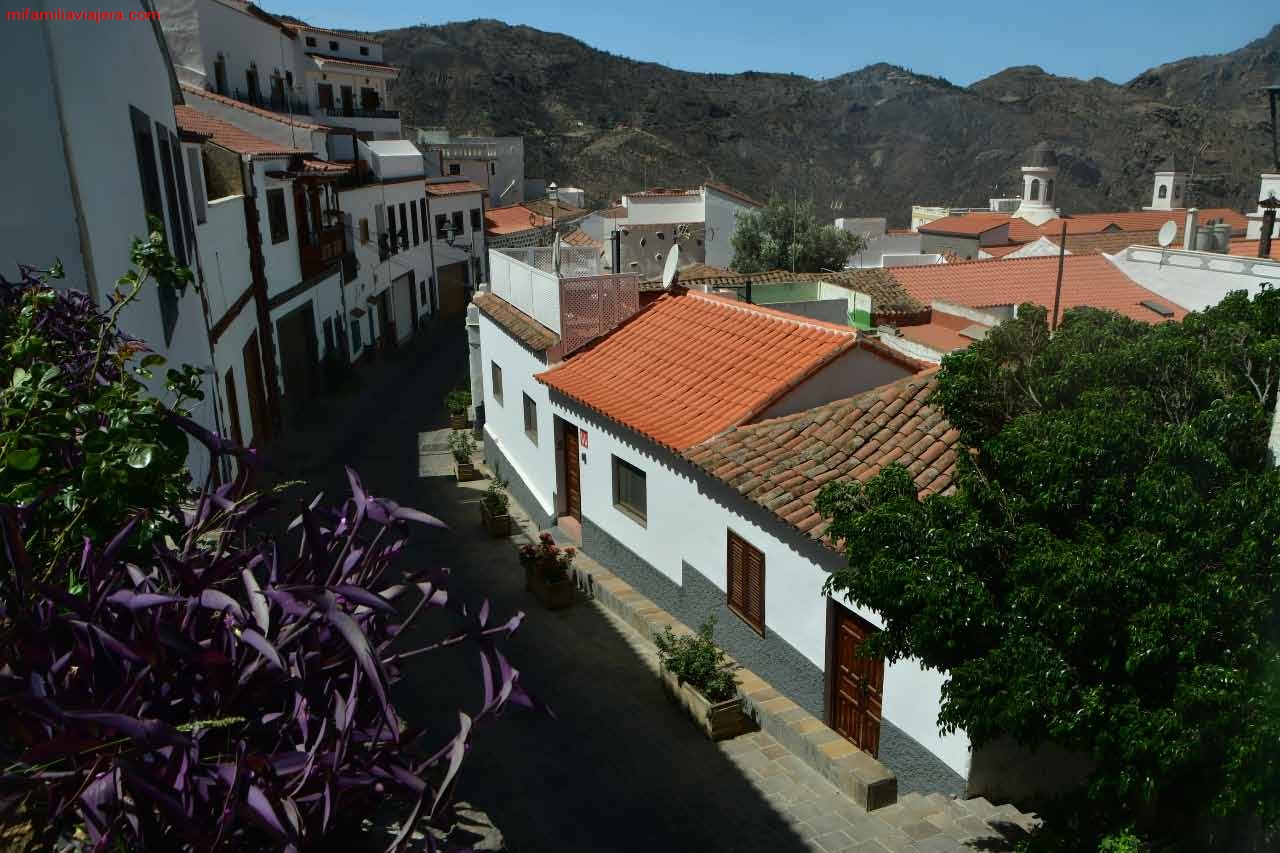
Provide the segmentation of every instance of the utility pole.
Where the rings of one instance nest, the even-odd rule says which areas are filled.
[[[1054,306],[1050,326],[1050,331],[1056,331],[1058,324],[1058,317],[1061,298],[1061,294],[1065,261],[1065,248],[1067,233],[1067,224],[1064,219],[1062,226],[1059,248],[1060,248],[1056,280]]]

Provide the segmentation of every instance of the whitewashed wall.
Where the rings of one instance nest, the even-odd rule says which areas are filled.
[[[489,253],[492,292],[554,331],[560,332],[559,281],[555,275],[543,272],[495,250]]]
[[[700,195],[679,196],[624,197],[628,212],[628,223],[632,225],[666,224],[704,221],[704,204]]]
[[[727,506],[710,497],[704,485],[684,468],[672,464],[666,452],[557,396],[551,400],[551,413],[588,432],[581,465],[581,497],[584,516],[677,584],[683,583],[683,562],[694,566],[722,591],[726,590],[726,541],[729,528],[766,554],[766,629],[793,647],[816,667],[826,671],[828,598],[821,593],[828,571],[742,514],[741,505]],[[882,715],[963,776],[968,776],[969,742],[964,734],[940,735],[936,725],[943,675],[909,661],[886,665]],[[614,455],[645,471],[648,501],[647,522],[643,525],[613,505],[612,461]],[[542,474],[541,484],[554,483],[556,450],[542,441],[526,468]],[[850,608],[877,627],[884,625],[876,613],[863,607]],[[505,421],[493,426],[494,434],[507,427]],[[539,492],[551,491],[548,485],[538,485]]]
[[[295,87],[301,83],[294,41],[279,28],[251,15],[213,0],[198,0],[200,39],[207,82],[212,88],[214,81],[214,63],[220,51],[225,56],[229,94],[238,89],[242,95],[247,95],[246,73],[251,63],[256,63],[259,80],[259,90],[264,99],[270,96],[270,77],[277,72],[281,77],[292,71]]]
[[[479,320],[485,415],[485,434],[497,445],[514,471],[502,473],[508,478],[514,473],[530,488],[543,514],[556,515],[556,483],[555,440],[552,414],[546,386],[533,380],[533,375],[547,368],[544,361],[510,337],[506,331],[480,311]],[[537,405],[538,441],[536,446],[524,432],[523,393],[528,393]],[[502,368],[503,400],[500,404],[493,395],[491,364],[496,362]]]
[[[1118,269],[1141,286],[1189,310],[1202,310],[1217,304],[1230,292],[1241,289],[1255,295],[1264,283],[1280,287],[1280,262],[1246,257],[1175,249],[1161,250],[1157,248],[1131,247],[1114,255],[1106,256]]]
[[[756,210],[710,188],[704,189],[705,201],[704,211],[706,234],[704,247],[706,263],[712,266],[728,268],[733,260],[732,238],[737,226],[737,219]]]

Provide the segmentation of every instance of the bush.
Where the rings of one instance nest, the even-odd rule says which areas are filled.
[[[459,430],[452,433],[448,441],[449,447],[456,461],[460,463],[470,462],[476,448],[476,443],[468,431]]]
[[[464,415],[472,402],[472,397],[470,391],[465,389],[458,389],[449,392],[445,398],[445,405],[451,415]]]
[[[686,635],[676,635],[669,626],[654,638],[662,667],[677,677],[681,683],[687,683],[713,703],[732,699],[736,694],[738,681],[734,673],[736,667],[713,641],[714,617],[710,617],[701,626],[696,634]]]
[[[519,557],[522,564],[534,570],[545,582],[554,583],[565,580],[576,556],[576,550],[572,547],[561,548],[555,544],[550,534],[543,532],[539,536],[537,545],[527,544],[521,547]]]
[[[509,497],[505,490],[506,483],[495,478],[490,483],[481,499],[487,510],[491,515],[498,516],[504,515],[508,512],[509,504]]]
[[[98,524],[106,524],[110,508],[124,506],[110,535],[90,537],[81,513],[73,549],[39,548],[49,531],[49,499],[66,479],[82,479],[101,462],[76,431],[62,437],[56,473],[43,461],[17,468],[30,479],[54,485],[32,501],[12,501],[31,488],[9,469],[0,514],[0,838],[25,833],[39,847],[147,850],[298,849],[389,798],[405,804],[396,849],[423,826],[449,826],[456,775],[477,725],[514,703],[537,707],[495,643],[518,628],[523,614],[495,624],[487,603],[474,611],[447,595],[447,570],[422,571],[385,580],[414,523],[442,527],[433,517],[369,494],[348,468],[351,497],[338,507],[305,506],[286,535],[272,538],[259,526],[275,497],[243,493],[242,481],[189,493],[168,506],[176,486],[121,494],[133,477],[104,479],[93,504]],[[0,346],[26,360],[4,366],[11,376],[25,369],[42,394],[61,401],[53,385],[68,385],[97,408],[122,446],[150,438],[135,424],[116,427],[113,418],[142,411],[191,434],[218,461],[228,453],[253,458],[164,406],[148,408],[132,386],[105,397],[78,386],[91,364],[82,346],[57,347],[98,332],[102,318],[79,295],[54,293],[31,279],[5,298],[35,315],[30,323],[5,313]],[[406,662],[460,642],[471,644],[482,658],[480,707],[459,712],[456,731],[427,731],[408,724],[388,697]],[[411,625],[447,607],[462,619],[456,631],[432,631],[433,643],[411,647]],[[130,357],[111,343],[94,373],[120,387]],[[53,351],[65,354],[57,382],[42,380]],[[41,581],[74,573],[75,590]],[[167,518],[160,535],[143,536],[155,518]]]

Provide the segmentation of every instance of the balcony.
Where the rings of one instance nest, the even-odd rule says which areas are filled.
[[[308,116],[312,112],[308,100],[289,94],[264,96],[260,93],[235,89],[231,96],[236,100],[266,110],[282,114]]]
[[[299,250],[302,275],[303,279],[309,279],[323,272],[328,268],[341,261],[346,252],[346,244],[343,226],[338,225],[326,228],[318,232],[310,243],[301,244]]]
[[[400,119],[400,111],[380,108],[359,109],[339,106],[331,106],[324,109],[324,114],[331,118],[360,118],[383,119]]]

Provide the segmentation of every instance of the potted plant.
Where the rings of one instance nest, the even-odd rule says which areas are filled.
[[[476,447],[475,441],[467,431],[456,431],[449,437],[449,447],[455,459],[455,472],[458,483],[478,479],[480,475],[471,459]]]
[[[574,599],[574,583],[568,574],[577,551],[571,547],[561,548],[555,544],[549,533],[541,533],[537,544],[527,544],[521,547],[520,558],[526,577],[526,588],[533,592],[545,607],[554,610],[570,606]]]
[[[669,697],[685,710],[712,740],[728,739],[751,729],[751,721],[743,711],[741,698],[737,694],[736,666],[713,641],[714,617],[702,624],[695,634],[676,635],[668,624],[663,633],[654,636],[659,658],[663,687]]]
[[[496,478],[491,481],[480,502],[482,522],[492,537],[500,537],[510,536],[512,527],[511,518],[508,511],[509,507],[509,497],[505,490],[506,483]]]
[[[465,389],[458,389],[449,392],[445,398],[445,403],[450,415],[450,427],[456,430],[466,429],[468,425],[467,411],[472,402],[470,391]]]

